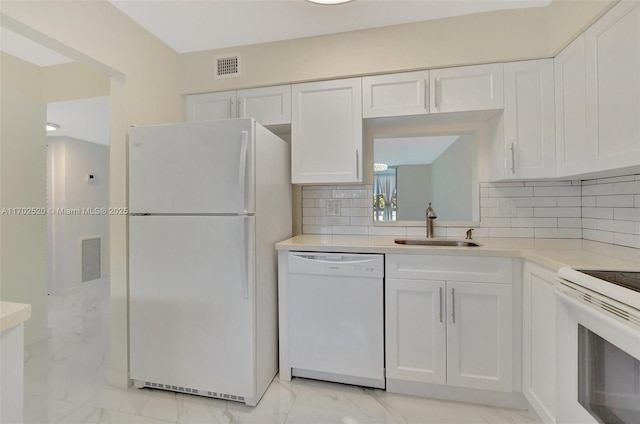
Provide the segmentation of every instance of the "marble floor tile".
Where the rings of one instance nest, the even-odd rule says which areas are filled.
[[[274,380],[257,406],[249,407],[241,403],[150,389],[124,388],[107,385],[106,376],[109,359],[109,287],[104,284],[91,286],[64,296],[52,295],[48,297],[49,321],[52,331],[51,339],[28,346],[25,351],[25,424],[63,423],[182,424],[212,423],[255,424],[454,424],[490,423],[501,424],[539,424],[535,415],[529,412],[391,394],[380,390],[295,378],[289,382]]]
[[[427,423],[458,424],[486,423],[497,424],[534,424],[539,422],[534,414],[528,411],[494,407],[456,402],[422,398],[395,394],[382,391],[375,391],[371,393],[391,411],[393,416],[399,424]]]
[[[294,379],[294,383],[300,387],[299,391],[292,408],[286,420],[286,424],[301,424],[306,423],[310,424],[337,423],[345,424],[378,423],[396,424],[397,422],[393,416],[392,411],[370,394],[369,390],[358,387],[318,381],[299,379]]]

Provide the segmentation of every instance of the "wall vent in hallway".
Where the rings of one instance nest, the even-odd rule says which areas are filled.
[[[101,278],[101,244],[102,238],[100,237],[81,238],[81,282],[83,283]]]

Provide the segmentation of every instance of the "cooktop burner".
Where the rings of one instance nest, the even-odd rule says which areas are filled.
[[[611,271],[593,270],[582,270],[578,269],[578,271],[591,276],[635,291],[640,293],[640,272]]]

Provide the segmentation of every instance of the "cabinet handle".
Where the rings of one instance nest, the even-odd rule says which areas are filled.
[[[511,153],[511,170],[512,174],[515,174],[515,150],[514,143],[511,143],[510,149]]]
[[[455,290],[456,289],[452,288],[452,323],[455,324]]]
[[[440,306],[439,317],[440,323],[444,322],[443,321],[443,306],[442,302],[443,300],[442,291],[442,287],[440,287],[439,290],[439,308]]]
[[[428,111],[428,97],[429,81],[425,79],[424,82],[424,99],[425,111],[429,112]]]
[[[241,112],[241,100],[239,97],[237,100],[236,117],[238,118],[242,117]]]
[[[229,118],[233,118],[232,110],[233,106],[233,99],[230,98],[229,101]]]
[[[439,92],[438,87],[439,82],[438,79],[435,79],[434,84],[434,92],[435,90],[434,97],[434,106],[436,110],[436,112],[439,106],[439,100],[438,96]]]
[[[359,150],[356,150],[356,179],[360,178],[359,177]]]

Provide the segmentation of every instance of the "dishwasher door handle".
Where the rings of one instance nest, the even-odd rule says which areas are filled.
[[[294,257],[309,261],[317,262],[330,263],[346,263],[350,264],[363,263],[379,260],[376,258],[358,258],[353,256],[345,255],[311,255],[307,254],[303,255],[299,255],[295,254]]]

